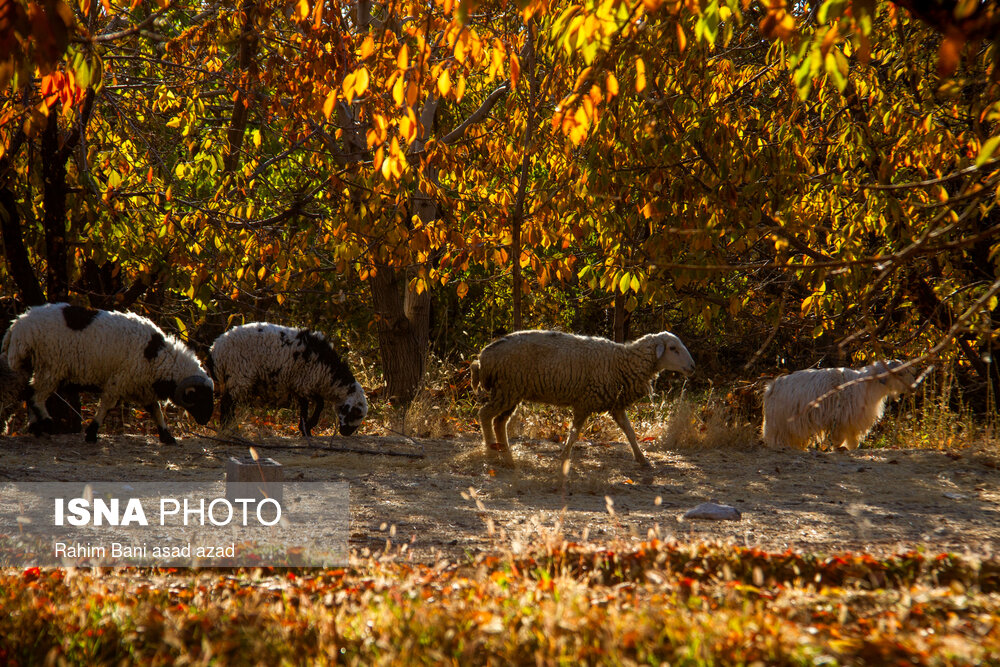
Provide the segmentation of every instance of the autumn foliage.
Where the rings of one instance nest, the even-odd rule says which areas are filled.
[[[416,565],[388,558],[358,561],[348,568],[333,570],[207,571],[184,574],[161,570],[125,570],[100,574],[84,570],[6,570],[0,577],[0,631],[5,638],[0,655],[7,664],[29,664],[43,660],[99,664],[137,661],[144,664],[283,663],[393,664],[398,663],[522,664],[654,662],[793,665],[810,663],[950,665],[977,664],[1000,651],[1000,621],[995,597],[1000,581],[1000,567],[995,561],[973,562],[952,555],[930,556],[910,552],[882,559],[852,553],[821,557],[707,545],[689,547],[652,541],[628,548],[559,543],[522,555],[484,556],[463,564]]]

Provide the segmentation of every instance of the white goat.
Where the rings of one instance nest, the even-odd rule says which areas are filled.
[[[904,362],[894,360],[886,362],[878,362],[859,369],[843,368],[806,369],[777,378],[768,385],[763,397],[763,441],[770,446],[787,446],[805,450],[809,443],[828,436],[834,447],[856,449],[882,415],[886,401],[912,389],[918,380],[917,371],[912,367],[895,371]]]

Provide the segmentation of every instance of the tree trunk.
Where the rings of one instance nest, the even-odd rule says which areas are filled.
[[[628,327],[631,313],[627,312],[625,307],[627,300],[627,296],[616,290],[614,296],[613,319],[613,340],[617,343],[624,343],[627,339],[629,334]]]
[[[66,158],[59,146],[58,109],[54,106],[50,111],[47,125],[42,134],[41,143],[41,159],[42,163],[44,215],[43,222],[47,262],[46,277],[46,292],[49,302],[68,301],[68,256],[66,240],[66,199],[67,195],[66,178]]]
[[[234,102],[232,114],[227,132],[227,150],[224,162],[224,172],[229,173],[235,171],[240,163],[240,155],[249,116],[249,105],[253,96],[258,73],[257,60],[258,45],[257,28],[258,4],[255,0],[243,0],[240,10],[243,15],[243,21],[239,40],[238,63],[237,74],[240,78],[238,85],[238,97]]]
[[[382,264],[369,281],[373,299],[380,352],[389,400],[395,405],[408,405],[414,398],[422,380],[425,369],[429,330],[430,294],[426,289],[419,295],[408,288],[408,277],[406,273]]]
[[[3,240],[5,257],[9,271],[20,293],[21,302],[28,306],[45,303],[44,293],[31,265],[28,253],[23,241],[19,212],[14,194],[9,187],[3,184],[0,188],[0,228]]]
[[[527,21],[527,35],[525,44],[520,55],[525,64],[525,71],[529,86],[530,105],[522,145],[523,154],[515,200],[515,205],[511,220],[512,244],[511,252],[512,280],[512,331],[522,330],[522,298],[523,284],[520,261],[521,251],[521,234],[525,213],[525,205],[532,152],[531,145],[533,138],[535,118],[535,107],[538,94],[538,81],[535,75],[535,54],[533,36],[534,19]]]

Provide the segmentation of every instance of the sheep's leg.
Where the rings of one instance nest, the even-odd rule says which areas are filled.
[[[563,463],[563,472],[567,474],[569,469],[566,463],[570,459],[573,446],[583,426],[588,415],[581,415],[574,413],[572,424],[561,454],[561,460]]]
[[[635,460],[643,466],[648,468],[652,467],[650,463],[641,450],[638,444],[636,435],[624,409],[625,408],[617,408],[611,411],[611,415],[622,430],[626,436],[633,452]]]
[[[105,419],[108,412],[111,409],[117,404],[117,398],[111,399],[112,394],[105,390],[101,397],[98,409],[93,419],[86,429],[85,442],[96,442],[98,430]]]
[[[37,437],[43,434],[52,432],[54,428],[54,423],[46,407],[46,403],[49,397],[55,392],[57,385],[50,385],[37,382],[38,374],[36,373],[36,381],[31,384],[27,390],[26,404],[29,417],[29,424],[28,429],[31,434]]]
[[[492,410],[490,404],[486,404],[479,410],[479,416],[483,438],[484,445],[489,448],[496,443],[496,436],[493,427],[493,420],[497,413]]]
[[[323,410],[324,404],[324,400],[321,398],[315,398],[315,407],[312,416],[308,419],[307,424],[308,430],[311,431],[318,423],[321,411]]]
[[[508,422],[513,413],[516,408],[516,406],[502,412],[493,419],[493,429],[497,439],[497,443],[504,458],[507,463],[513,465],[514,461],[508,440],[507,427]]]
[[[859,433],[851,431],[847,434],[843,441],[843,445],[849,450],[856,450],[859,446],[863,436]]]
[[[234,420],[234,402],[232,396],[228,391],[224,391],[220,398],[220,424],[223,429],[228,428]]]
[[[160,442],[166,444],[176,444],[176,440],[170,433],[160,405],[158,401],[155,401],[145,407],[153,419],[156,425]]]
[[[299,403],[300,413],[299,428],[303,436],[307,438],[311,436],[311,429],[309,424],[308,413],[309,402],[308,398],[302,397],[298,399]]]
[[[501,404],[490,401],[480,409],[479,415],[484,445],[488,450],[494,449],[501,452],[506,463],[514,465],[513,457],[507,440],[506,427],[507,420],[516,408],[516,405],[505,407]]]

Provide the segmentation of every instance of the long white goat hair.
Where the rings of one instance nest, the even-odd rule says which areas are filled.
[[[812,442],[828,437],[834,447],[857,448],[882,415],[886,401],[911,389],[917,379],[915,369],[907,368],[892,372],[903,363],[895,360],[887,362],[878,362],[858,369],[844,368],[807,369],[777,378],[768,386],[763,398],[764,408],[763,439],[766,444],[804,449]]]

